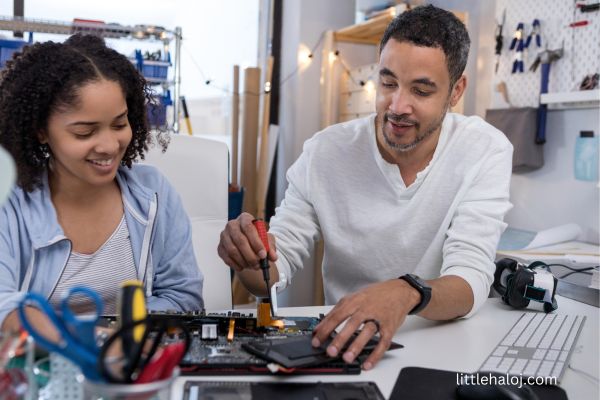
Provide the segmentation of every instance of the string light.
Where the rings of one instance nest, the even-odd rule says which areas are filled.
[[[296,68],[288,75],[280,81],[279,87],[281,87],[292,77],[297,73],[306,69],[312,62],[315,52],[319,47],[323,40],[325,32],[322,32],[316,44],[310,49],[302,43],[299,47],[297,56],[298,60]],[[375,90],[375,85],[373,81],[373,76],[377,71],[375,70],[369,77],[357,81],[341,55],[340,51],[337,49],[328,53],[328,60],[331,65],[338,60],[350,80],[361,87],[371,95]],[[206,77],[199,65],[184,45],[182,45],[182,49],[187,52],[194,65],[199,72],[206,86],[209,86],[219,90],[230,96],[233,92],[225,88],[215,85],[212,79]],[[266,82],[262,93],[241,92],[238,94],[245,95],[250,95],[261,96],[272,91],[272,82]]]
[[[305,69],[310,65],[312,61],[313,55],[309,48],[305,45],[304,44],[300,44],[298,51],[297,59],[298,63],[298,67],[301,71]]]
[[[339,50],[337,50],[329,52],[328,56],[328,60],[330,65],[334,65],[333,64],[337,59],[339,55]]]
[[[373,81],[372,80],[368,80],[364,86],[365,91],[366,91],[369,96],[373,94],[375,91],[375,85]]]

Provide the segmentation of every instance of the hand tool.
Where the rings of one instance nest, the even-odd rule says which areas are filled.
[[[264,258],[260,260],[260,266],[266,286],[267,293],[269,298],[271,314],[273,318],[275,318],[275,314],[273,309],[271,295],[269,280],[270,280],[269,271],[268,253],[270,248],[269,243],[268,236],[265,223],[263,220],[255,219],[253,223],[260,237],[264,247],[267,254]]]

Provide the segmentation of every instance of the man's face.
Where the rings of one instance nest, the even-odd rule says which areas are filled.
[[[450,90],[450,78],[443,49],[438,48],[420,47],[408,42],[399,42],[391,38],[384,47],[380,57],[376,103],[377,119],[377,138],[380,148],[393,158],[409,153],[422,143],[439,134],[442,122],[449,106],[457,103],[464,90],[466,81],[463,76]]]

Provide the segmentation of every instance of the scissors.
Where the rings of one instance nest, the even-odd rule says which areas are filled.
[[[49,351],[58,353],[78,365],[86,378],[95,381],[103,380],[97,368],[99,352],[95,337],[95,327],[103,310],[103,302],[98,293],[86,287],[76,286],[69,289],[61,301],[60,306],[60,317],[55,311],[47,299],[38,293],[28,292],[19,304],[18,313],[23,328],[33,337],[36,342]],[[49,339],[31,325],[25,310],[28,305],[33,305],[45,314],[60,336],[60,340],[58,343]],[[95,307],[95,313],[88,315],[75,315],[70,308],[70,300],[76,296],[83,296],[90,299]]]
[[[174,319],[155,319],[150,315],[144,319],[132,321],[123,325],[105,342],[100,351],[99,360],[99,368],[102,375],[107,381],[115,383],[143,383],[171,376],[173,370],[179,363],[188,350],[191,340],[189,331],[181,321]],[[140,345],[133,351],[125,351],[124,347],[127,342],[127,337],[140,326],[144,327],[143,337]],[[173,340],[174,335],[183,340]]]

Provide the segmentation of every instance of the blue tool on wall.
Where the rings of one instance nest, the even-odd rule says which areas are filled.
[[[513,62],[512,73],[521,72],[521,74],[524,70],[523,59],[523,55],[524,43],[523,36],[524,24],[521,22],[519,22],[516,29],[509,49],[511,50],[515,50],[515,57]]]
[[[95,328],[103,311],[103,302],[98,293],[86,287],[77,286],[70,289],[60,303],[60,315],[56,313],[52,306],[46,298],[40,294],[32,292],[27,293],[19,304],[18,313],[23,328],[33,337],[37,344],[49,351],[58,353],[80,367],[82,373],[89,379],[95,381],[102,381],[97,365],[100,350],[96,343]],[[31,305],[35,307],[45,314],[59,336],[58,342],[51,339],[43,332],[35,328],[29,318],[26,308]],[[82,296],[88,298],[95,306],[95,312],[90,315],[75,315],[70,308],[71,300]]]
[[[541,77],[540,94],[548,93],[548,88],[551,63],[561,58],[564,52],[562,46],[560,49],[554,50],[546,50],[538,54],[538,55],[533,64],[531,65],[530,70],[535,72],[538,66],[541,64]],[[547,109],[547,104],[540,104],[538,110],[538,126],[535,140],[537,144],[544,144],[546,141],[545,136]]]
[[[535,42],[538,48],[541,48],[541,25],[539,20],[538,19],[534,19],[532,23],[532,28],[527,38],[525,43],[524,48],[528,48],[531,42],[533,37],[535,37]]]

